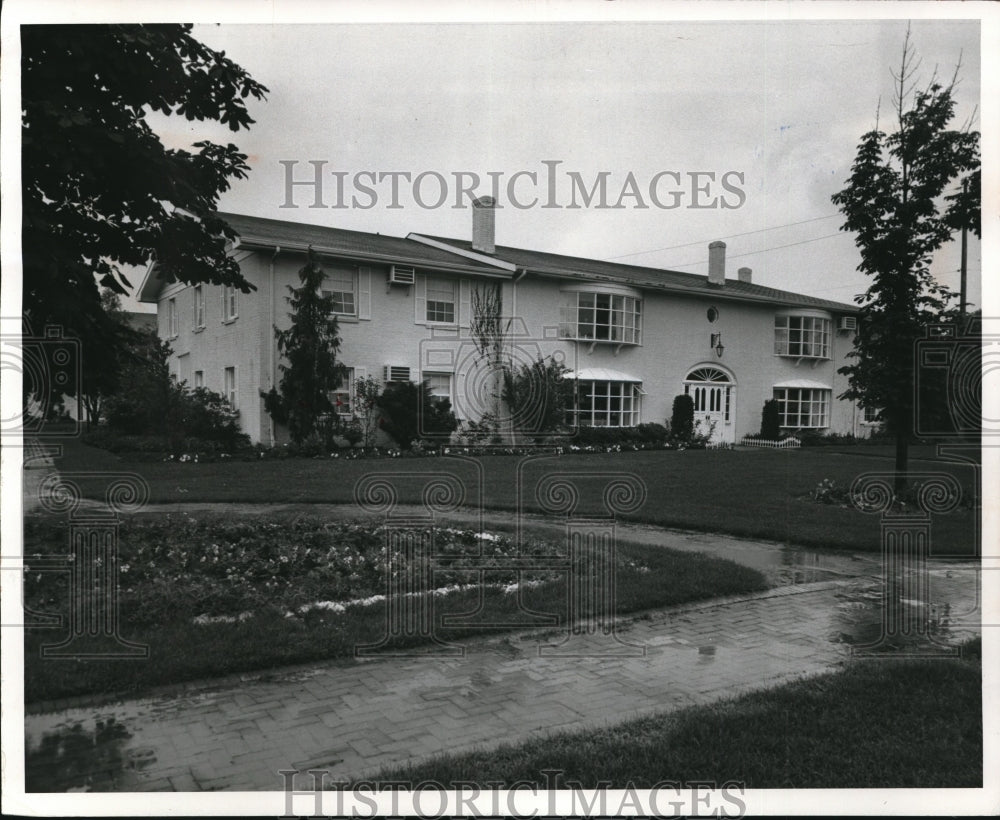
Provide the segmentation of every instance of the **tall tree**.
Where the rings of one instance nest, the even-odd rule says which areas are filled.
[[[893,73],[895,130],[889,133],[876,128],[862,136],[846,187],[831,198],[847,219],[840,229],[854,232],[861,259],[858,270],[871,277],[871,284],[858,301],[861,307],[851,364],[839,370],[849,377],[849,388],[840,397],[859,401],[863,406],[878,408],[896,438],[895,483],[898,491],[907,485],[908,445],[913,431],[916,385],[913,357],[917,340],[925,336],[927,326],[941,315],[951,294],[933,278],[930,268],[933,255],[963,223],[979,233],[979,133],[969,127],[951,128],[956,105],[954,95],[959,69],[946,85],[933,78],[926,87],[917,90],[913,83],[917,68],[908,31],[898,74]]]
[[[327,277],[310,247],[306,265],[299,270],[300,287],[288,286],[291,326],[284,330],[274,329],[279,351],[288,362],[279,365],[282,374],[277,391],[273,388],[265,397],[265,407],[275,420],[287,425],[293,441],[301,443],[317,432],[320,418],[335,413],[329,394],[339,387],[345,376],[345,369],[336,359],[340,344],[337,318],[334,312],[334,296],[322,294],[322,285]]]
[[[99,422],[108,399],[118,389],[127,360],[134,356],[141,335],[130,327],[127,313],[122,309],[119,294],[105,287],[101,292],[101,306],[111,333],[108,337],[93,337],[88,340],[79,368],[81,383],[77,386],[70,386],[70,391],[79,396],[87,413],[88,428]]]
[[[121,268],[155,259],[165,279],[250,287],[226,251],[226,241],[236,235],[215,213],[218,196],[249,171],[246,158],[233,144],[221,145],[205,140],[193,143],[196,152],[165,147],[146,119],[149,112],[180,115],[191,121],[218,121],[237,131],[253,123],[246,106],[246,98],[262,99],[268,90],[232,61],[194,39],[189,25],[30,25],[21,27],[22,68],[23,308],[35,334],[56,323],[85,342],[94,337],[113,342],[115,329],[102,310],[98,284],[122,295],[131,287]]]

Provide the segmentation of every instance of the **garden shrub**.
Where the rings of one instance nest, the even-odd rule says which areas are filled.
[[[457,428],[458,423],[452,411],[449,400],[432,396],[427,381],[420,384],[409,382],[395,382],[387,384],[377,403],[382,415],[380,423],[383,430],[392,437],[402,449],[408,450],[416,439],[426,437],[447,437]]]
[[[694,430],[694,403],[692,397],[686,394],[680,394],[675,397],[673,401],[670,425],[671,437],[676,441],[683,443],[689,442]]]
[[[668,429],[665,425],[654,422],[640,423],[636,428],[636,432],[639,440],[649,443],[664,443],[668,437],[669,433]]]
[[[774,399],[769,399],[764,402],[762,411],[760,437],[765,440],[773,441],[777,441],[781,438],[780,417],[780,406],[778,401]]]
[[[470,420],[463,423],[462,429],[459,435],[465,441],[468,446],[479,446],[489,443],[496,443],[499,439],[499,421],[494,414],[486,413],[478,421]]]
[[[524,364],[517,368],[505,368],[503,374],[503,386],[502,397],[509,407],[515,432],[527,434],[543,434],[563,428],[567,405],[571,405],[574,382],[563,378],[569,368],[551,356],[547,360],[540,358],[530,364]]]

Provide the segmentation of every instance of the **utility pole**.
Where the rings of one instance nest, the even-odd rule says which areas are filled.
[[[961,235],[960,291],[960,324],[959,333],[964,332],[966,313],[967,289],[967,220],[963,219]],[[963,209],[966,203],[968,180],[964,178],[962,187]]]

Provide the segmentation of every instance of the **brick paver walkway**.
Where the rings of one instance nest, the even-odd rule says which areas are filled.
[[[559,642],[559,636],[529,633],[465,642],[463,658],[382,658],[360,661],[336,661],[190,685],[143,699],[103,706],[84,705],[26,715],[27,746],[36,750],[45,739],[80,732],[86,737],[102,724],[101,738],[80,766],[77,787],[123,791],[276,790],[282,787],[280,769],[327,769],[334,779],[357,779],[389,765],[481,745],[522,739],[540,732],[605,725],[650,712],[680,708],[826,670],[849,656],[850,644],[879,622],[876,579],[868,575],[784,587],[751,597],[661,610],[622,624],[619,639],[646,651],[633,657],[539,657],[539,646]],[[967,625],[949,632],[947,619],[976,610],[977,573],[967,566],[936,564],[931,572],[933,611],[943,634],[953,640],[977,629]],[[611,645],[606,637],[584,638],[582,654],[605,652]],[[29,754],[28,776],[51,786],[51,771],[33,771]]]

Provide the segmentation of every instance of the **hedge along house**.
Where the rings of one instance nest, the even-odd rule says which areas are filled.
[[[484,304],[499,302],[502,336],[498,360],[518,364],[554,355],[564,362],[577,386],[576,401],[566,420],[579,425],[626,427],[669,418],[674,397],[685,392],[694,399],[696,420],[714,425],[713,440],[733,442],[759,431],[763,402],[778,399],[783,429],[862,434],[869,428],[859,407],[835,398],[847,388],[846,378],[836,372],[852,349],[857,307],[753,284],[751,270],[741,267],[735,280],[726,277],[725,244],[714,241],[709,247],[709,274],[704,276],[495,245],[493,201],[488,198],[474,202],[472,239],[462,240],[415,234],[402,238],[231,214],[221,214],[240,236],[231,251],[255,290],[247,295],[227,287],[162,282],[153,263],[140,289],[140,301],[157,303],[159,335],[172,344],[171,370],[180,380],[222,393],[240,411],[242,427],[256,443],[273,444],[285,439],[264,410],[262,395],[279,382],[279,357],[272,328],[289,326],[287,286],[299,286],[298,273],[311,246],[328,275],[323,289],[333,293],[342,341],[339,359],[352,376],[335,397],[338,411],[348,418],[354,409],[353,382],[366,375],[388,382],[428,380],[432,394],[449,397],[459,420],[472,421],[499,410],[496,373],[474,340]]]

